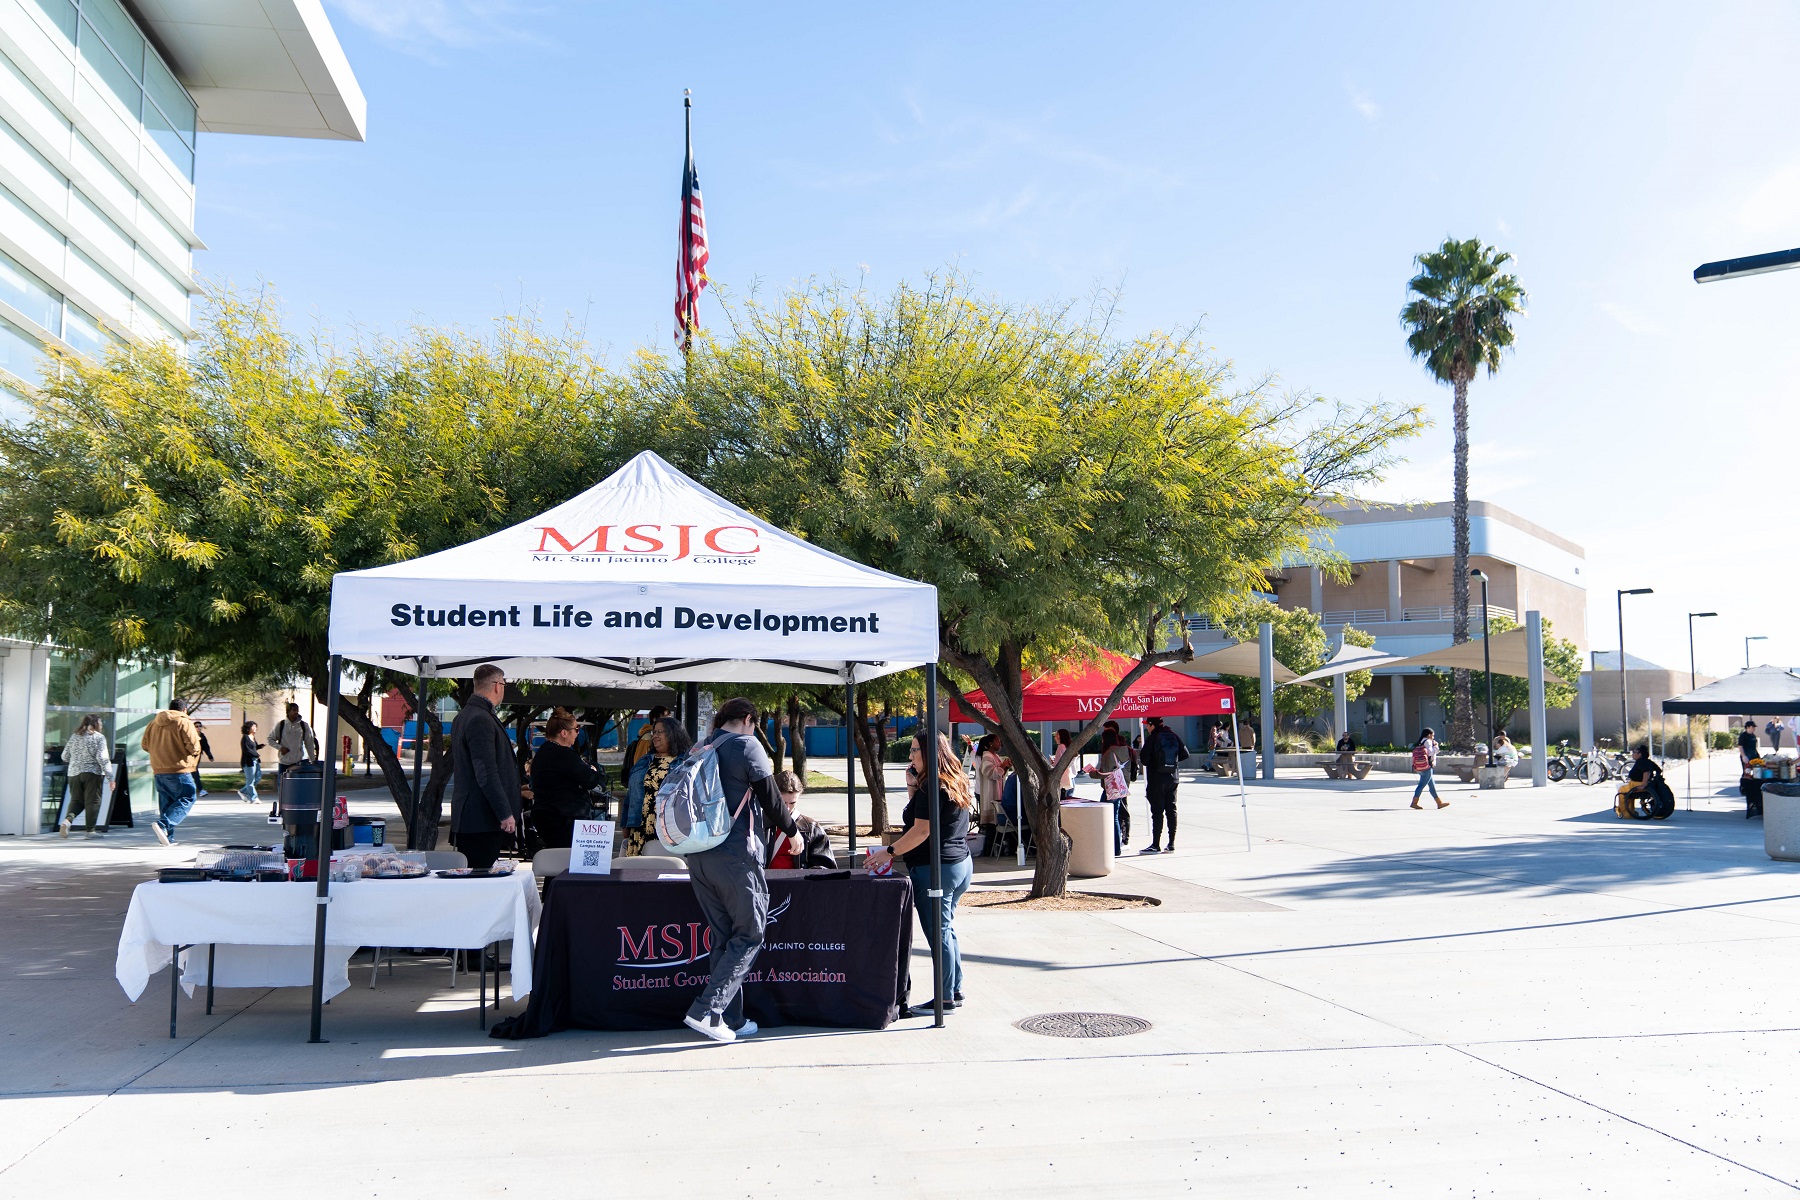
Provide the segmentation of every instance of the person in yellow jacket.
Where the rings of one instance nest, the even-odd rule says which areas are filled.
[[[171,701],[168,709],[157,714],[142,735],[141,747],[150,757],[159,812],[151,827],[160,843],[166,846],[173,843],[172,833],[189,812],[198,797],[194,776],[202,750],[200,735],[187,712],[187,701],[178,698]]]

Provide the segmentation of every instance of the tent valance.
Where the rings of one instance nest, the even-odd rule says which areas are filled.
[[[1528,629],[1521,627],[1493,635],[1487,639],[1486,651],[1492,674],[1529,678],[1529,662]],[[1480,671],[1484,670],[1484,647],[1482,638],[1398,660],[1393,666],[1430,666],[1458,668]],[[1546,682],[1566,686],[1568,681],[1546,668],[1543,675]]]
[[[1800,715],[1800,675],[1774,666],[1765,665],[1752,668],[1664,701],[1661,706],[1663,713],[1697,715]]]
[[[1136,666],[1138,661],[1103,651],[1100,660],[1038,675],[1025,684],[1021,695],[1023,721],[1087,721],[1097,713],[1120,679]],[[1115,717],[1229,715],[1234,709],[1235,694],[1229,686],[1186,676],[1156,665],[1133,683],[1112,713]],[[952,721],[973,721],[970,710],[976,710],[993,720],[994,708],[979,689],[952,701],[950,712]]]

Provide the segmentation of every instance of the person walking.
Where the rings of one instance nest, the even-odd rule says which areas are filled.
[[[902,817],[908,826],[888,848],[870,851],[867,863],[878,870],[901,857],[912,879],[915,908],[930,945],[939,949],[943,968],[943,1007],[947,1012],[964,1005],[962,962],[955,927],[955,908],[972,880],[972,866],[966,845],[974,797],[947,738],[940,735],[937,749],[939,788],[935,812],[921,791],[913,795]],[[925,772],[926,734],[913,734],[909,762],[922,780]],[[935,901],[931,897],[931,839],[935,836],[939,841],[942,893]],[[908,1016],[933,1016],[937,997],[909,1008]]]
[[[1421,733],[1412,750],[1412,766],[1418,778],[1410,808],[1422,809],[1419,801],[1421,794],[1428,788],[1439,809],[1448,806],[1448,802],[1441,799],[1436,788],[1433,772],[1439,751],[1439,747],[1432,729],[1427,726]]]
[[[691,1004],[683,1023],[708,1039],[724,1043],[756,1034],[758,1026],[744,1017],[742,986],[762,945],[768,912],[768,888],[764,864],[773,856],[767,848],[775,835],[789,838],[791,854],[805,853],[795,819],[775,788],[773,764],[754,733],[759,720],[755,704],[745,697],[734,697],[720,706],[713,717],[713,732],[704,745],[714,750],[725,803],[735,815],[730,833],[719,846],[687,856],[691,884],[710,933],[709,975],[707,985]]]
[[[979,793],[978,820],[980,829],[992,846],[1000,814],[1007,771],[1006,761],[1000,752],[1000,743],[997,735],[988,734],[979,741],[977,752],[977,781]]]
[[[1780,742],[1782,731],[1782,725],[1772,717],[1767,723],[1764,730],[1771,742],[1771,753],[1778,753],[1780,749]]]
[[[1152,842],[1140,854],[1158,853],[1161,845],[1165,820],[1168,828],[1167,851],[1174,852],[1177,823],[1178,766],[1190,756],[1187,748],[1180,737],[1167,728],[1160,717],[1152,716],[1146,720],[1146,733],[1141,754],[1146,776],[1146,792],[1151,812]]]
[[[501,668],[489,662],[476,667],[473,678],[473,694],[457,715],[450,730],[456,802],[452,819],[453,843],[474,869],[490,868],[517,836],[522,813],[521,776],[513,745],[494,709],[504,696],[505,678]]]
[[[299,704],[290,700],[285,707],[285,716],[272,727],[270,744],[277,750],[277,797],[269,813],[272,820],[278,817],[280,777],[289,768],[319,759],[319,745],[311,727],[303,718]]]
[[[107,771],[110,764],[110,749],[98,714],[87,714],[61,753],[61,760],[68,764],[69,808],[59,824],[60,837],[67,839],[72,823],[77,816],[84,816],[84,835],[92,838],[104,799]]]
[[[263,774],[260,754],[264,746],[257,738],[258,723],[248,719],[241,725],[240,748],[240,765],[243,776],[243,784],[238,790],[239,798],[247,804],[255,804],[258,799],[258,785]]]
[[[195,721],[194,727],[200,743],[201,755],[209,762],[215,762],[213,753],[201,722]],[[197,764],[193,776],[197,798],[204,798],[210,794],[204,785]]]
[[[150,757],[159,812],[152,825],[152,831],[163,846],[173,845],[173,832],[183,821],[197,799],[194,776],[201,752],[199,735],[187,713],[187,701],[178,698],[171,700],[168,709],[158,713],[145,729],[140,744]]]
[[[1102,733],[1100,755],[1096,766],[1088,773],[1101,782],[1104,797],[1113,807],[1114,814],[1113,831],[1114,856],[1121,855],[1128,828],[1128,772],[1130,760],[1129,748],[1116,728],[1105,728]]]
[[[691,750],[692,742],[682,722],[665,715],[657,718],[653,726],[648,726],[651,736],[651,748],[634,760],[627,785],[624,856],[641,856],[646,846],[656,840],[656,794],[676,761]]]

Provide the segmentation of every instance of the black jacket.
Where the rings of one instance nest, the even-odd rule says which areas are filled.
[[[579,818],[589,805],[588,791],[604,782],[601,772],[586,762],[575,749],[552,741],[541,743],[532,761],[531,777],[534,811],[545,810],[570,819]]]
[[[829,836],[821,824],[809,816],[802,814],[795,814],[796,829],[804,841],[801,853],[796,856],[796,866],[801,869],[836,869],[837,863],[831,851]],[[767,857],[772,861],[785,839],[773,843],[769,848]]]
[[[500,832],[502,819],[521,817],[520,775],[512,744],[489,701],[476,695],[460,710],[451,728],[452,761],[456,803],[452,821],[455,832],[482,833]]]
[[[1188,750],[1178,735],[1165,727],[1158,730],[1147,739],[1141,757],[1146,770],[1158,773],[1173,772],[1177,767],[1162,765],[1166,747],[1171,747],[1175,754],[1177,763],[1186,760],[1189,756]]]

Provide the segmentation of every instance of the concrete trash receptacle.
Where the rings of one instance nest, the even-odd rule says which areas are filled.
[[[1477,767],[1476,772],[1478,789],[1487,789],[1504,788],[1510,772],[1508,767],[1501,765]]]
[[[1771,859],[1783,861],[1800,861],[1800,793],[1800,784],[1772,783],[1764,786],[1763,820],[1764,824],[1765,851]]]
[[[1113,805],[1102,803],[1064,803],[1061,807],[1061,823],[1071,842],[1068,874],[1074,877],[1102,877],[1110,874],[1112,866]]]

